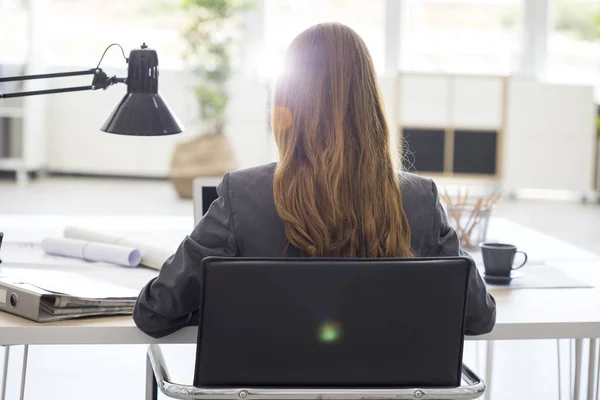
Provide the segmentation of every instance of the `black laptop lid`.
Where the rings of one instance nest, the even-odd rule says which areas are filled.
[[[202,189],[202,215],[205,215],[207,213],[210,206],[218,197],[217,188],[216,186],[204,186]]]
[[[439,259],[285,259],[228,259],[210,258],[203,261],[204,291],[197,350],[195,385],[199,387],[274,387],[381,387],[460,386],[465,307],[470,260],[465,258]]]

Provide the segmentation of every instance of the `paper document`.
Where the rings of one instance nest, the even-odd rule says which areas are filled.
[[[71,226],[65,228],[64,234],[65,238],[77,239],[87,241],[124,246],[140,250],[142,255],[141,264],[154,269],[159,270],[172,253],[169,251],[149,244],[138,242],[127,238],[110,235],[101,232],[93,231],[82,228]]]
[[[83,307],[79,308],[71,307],[56,307],[51,304],[47,302],[43,299],[40,304],[40,309],[44,312],[54,316],[79,314],[83,314],[89,312],[92,308],[95,313],[118,314],[124,313],[127,314],[131,313],[132,309],[131,306],[113,307],[114,306],[105,307],[101,306],[91,307]]]
[[[140,264],[141,258],[141,254],[140,250],[130,247],[85,241],[83,240],[59,238],[47,238],[42,241],[41,246],[46,253],[50,254],[82,259],[89,261],[106,262],[130,267],[134,267]]]
[[[491,284],[486,282],[487,289],[496,290],[534,289],[555,288],[592,288],[593,286],[576,278],[571,276],[557,268],[547,265],[525,265],[523,268],[518,270],[520,276],[506,285]]]

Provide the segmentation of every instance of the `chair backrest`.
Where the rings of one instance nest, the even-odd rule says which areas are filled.
[[[465,313],[469,271],[473,266],[469,258],[404,259],[298,258],[267,259],[245,258],[211,258],[203,260],[203,297],[201,305],[194,386],[199,387],[452,387],[460,385]]]
[[[197,225],[203,215],[207,212],[210,205],[218,197],[216,189],[222,179],[217,177],[198,177],[193,180],[193,193],[194,225]]]

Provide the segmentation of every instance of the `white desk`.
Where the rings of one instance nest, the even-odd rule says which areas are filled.
[[[492,220],[488,237],[518,244],[528,254],[533,262],[545,261],[592,285],[596,288],[493,290],[497,303],[497,325],[491,334],[466,339],[472,340],[556,339],[565,338],[583,339],[600,337],[600,258],[593,254],[517,224],[501,219]],[[0,312],[0,345],[123,344],[174,343],[196,343],[197,328],[189,327],[160,340],[155,340],[140,332],[129,317],[96,318],[40,324]],[[6,267],[10,267],[11,239],[19,238],[13,242],[35,242],[48,235],[60,235],[65,224],[71,224],[118,233],[126,232],[140,239],[158,238],[175,246],[191,229],[189,218],[151,217],[108,217],[79,217],[61,218],[34,216],[7,218],[0,215],[0,225],[6,230],[7,252],[2,252]],[[86,275],[99,277],[135,288],[139,288],[155,275],[155,271],[141,268],[129,269],[120,267],[87,265],[83,267],[67,266],[59,269],[72,272],[78,269]],[[36,224],[42,225],[44,235],[27,236],[27,230],[35,232]]]
[[[105,232],[121,236],[125,236],[140,240],[150,241],[168,249],[175,250],[177,246],[193,229],[193,217],[177,216],[110,216],[44,215],[18,214],[10,215],[0,214],[0,229],[4,234],[4,242],[8,244],[23,243],[40,243],[45,237],[62,237],[65,226],[72,225]]]
[[[593,288],[496,290],[492,291],[497,303],[497,323],[492,333],[475,337],[467,337],[467,340],[510,340],[527,339],[600,338],[600,259],[596,261],[582,261],[562,262],[560,267],[572,275],[596,286]],[[138,330],[130,317],[91,318],[47,323],[37,323],[5,313],[0,313],[0,345],[36,344],[40,345],[77,344],[136,344],[159,343],[196,343],[196,327],[188,327],[174,334],[159,340],[154,340]],[[155,271],[143,268],[133,269],[123,268],[122,274],[117,274],[119,267],[97,267],[99,270],[85,276],[96,276],[134,288],[139,288],[155,275]],[[59,270],[73,272],[75,268],[62,268]]]
[[[43,238],[53,236],[62,237],[65,226],[74,225],[122,236],[130,236],[136,239],[150,241],[174,251],[183,238],[193,230],[193,218],[182,216],[84,216],[26,215],[6,215],[0,214],[0,227],[5,234],[4,240],[5,244],[26,243],[40,243]],[[489,241],[503,241],[516,244],[520,249],[528,253],[529,259],[532,263],[549,260],[593,260],[600,256],[559,240],[543,233],[539,232],[502,218],[491,218],[487,236]]]
[[[517,223],[501,218],[492,218],[489,225],[487,237],[488,241],[501,241],[507,243],[515,244],[521,250],[525,251],[528,255],[530,263],[543,262],[550,260],[594,260],[600,258],[600,256],[588,251],[567,243],[538,231],[526,227]]]

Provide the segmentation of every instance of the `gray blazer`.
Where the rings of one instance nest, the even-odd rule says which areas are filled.
[[[283,225],[274,206],[273,181],[276,164],[272,163],[254,168],[226,173],[218,189],[218,197],[190,235],[185,238],[174,255],[167,260],[157,277],[148,283],[141,291],[133,313],[134,321],[142,331],[153,337],[162,337],[188,325],[197,324],[202,284],[201,261],[206,256],[282,257],[287,243]],[[431,257],[464,255],[455,232],[448,224],[447,217],[440,204],[436,186],[431,180],[410,174],[403,174],[401,187],[404,206],[408,219],[412,236],[411,244],[414,255]],[[477,269],[473,268],[470,280],[466,321],[466,333],[474,335],[490,332],[495,324],[495,301],[488,292]],[[287,256],[302,256],[298,249],[290,246]]]

